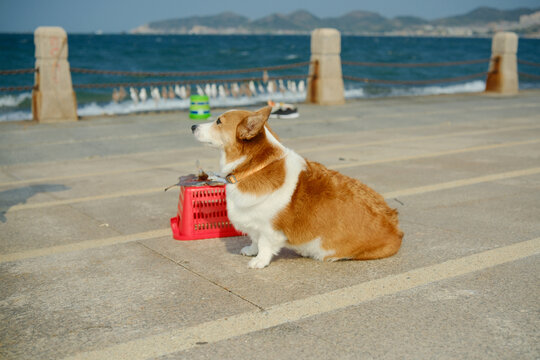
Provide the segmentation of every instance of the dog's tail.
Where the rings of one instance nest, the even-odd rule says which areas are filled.
[[[387,211],[387,215],[390,221],[394,226],[396,234],[399,238],[403,238],[404,234],[399,228],[399,223],[398,216],[399,214],[397,209],[392,209],[390,207]]]

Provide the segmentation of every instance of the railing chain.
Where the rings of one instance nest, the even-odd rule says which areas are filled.
[[[446,82],[456,82],[470,79],[485,76],[489,73],[486,72],[480,72],[482,73],[477,73],[458,77],[438,79],[426,80],[412,80],[408,81],[406,80],[402,81],[396,80],[387,80],[377,79],[363,78],[348,76],[343,76],[343,79],[353,81],[369,83],[378,84],[406,85],[419,85],[434,84]]]
[[[488,62],[491,59],[487,58],[488,59],[481,59],[460,61],[448,62],[424,63],[387,63],[365,62],[342,61],[342,65],[360,66],[373,67],[399,67],[403,68],[420,67],[436,67],[451,66],[466,65],[482,63]]]
[[[75,73],[92,74],[101,74],[108,75],[129,76],[154,77],[192,77],[214,75],[225,75],[234,74],[255,72],[280,70],[305,66],[309,65],[310,61],[298,63],[266,67],[262,67],[242,69],[195,72],[147,72],[125,71],[103,70],[76,68],[71,68],[71,72]]]

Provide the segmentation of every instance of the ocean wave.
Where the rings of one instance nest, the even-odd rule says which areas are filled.
[[[470,93],[485,91],[485,82],[481,80],[477,80],[471,82],[449,85],[428,86],[418,87],[379,87],[376,91],[362,87],[350,87],[345,89],[345,97],[350,99],[357,98],[389,97],[402,96],[421,96],[445,94]]]
[[[110,103],[104,104],[92,103],[81,106],[78,111],[78,116],[89,116],[123,114],[158,111],[184,110],[189,108],[190,104],[189,99],[162,99],[158,101],[150,100],[143,102],[135,103],[130,100],[119,103]],[[247,106],[265,103],[269,100],[280,102],[299,103],[305,101],[306,96],[306,92],[287,92],[278,92],[271,94],[264,93],[253,96],[225,97],[210,98],[209,103],[212,108],[222,108]],[[390,88],[390,96],[400,96],[413,95],[418,96],[427,95],[461,93],[470,92],[482,92],[486,84],[482,81],[474,81],[469,83],[445,86],[411,87],[413,88]],[[370,95],[363,87],[345,89],[345,96],[347,99],[376,97],[376,95]]]
[[[174,98],[176,99],[163,99],[156,101],[150,99],[144,102],[135,103],[129,100],[118,103],[99,103],[95,102],[78,105],[78,116],[84,116],[116,115],[160,111],[185,110],[191,105],[189,99]],[[461,93],[480,92],[485,89],[485,82],[479,80],[465,83],[441,86],[386,88],[384,93],[371,93],[366,87],[350,87],[345,89],[345,99],[350,99],[397,96],[418,96]],[[254,96],[224,97],[210,98],[209,103],[212,108],[242,107],[266,103],[269,99],[278,102],[299,103],[305,101],[306,92],[296,92],[287,91],[270,94],[266,93],[260,93]],[[18,110],[0,113],[0,121],[30,120],[32,116],[31,111],[22,111]],[[26,99],[30,98],[31,94],[25,93],[17,96],[9,95],[0,98],[5,103],[9,106],[16,106]]]
[[[474,81],[461,84],[448,85],[444,86],[437,86],[415,87],[410,88],[406,89],[394,88],[391,89],[391,96],[395,96],[414,95],[421,96],[430,95],[447,94],[466,93],[481,92],[485,90],[485,81],[479,80]]]
[[[28,120],[32,120],[32,115],[31,111],[10,111],[12,112],[5,113],[1,113],[0,116],[0,122],[9,121],[17,121]]]
[[[13,95],[8,95],[0,96],[0,108],[3,107],[16,107],[18,106],[23,102],[28,99],[31,99],[32,95],[31,93],[19,93],[21,94]]]
[[[113,103],[99,104],[94,102],[80,106],[78,112],[78,116],[91,116],[104,115],[125,114],[158,111],[183,110],[188,109],[190,105],[189,99],[178,99],[160,99],[159,101],[149,100],[143,102],[135,103],[129,100],[119,103]],[[210,98],[209,103],[211,107],[229,107],[246,106],[265,103],[269,100],[280,102],[291,102],[295,103],[304,101],[306,93],[279,92],[272,94],[259,94],[254,96],[224,97]]]

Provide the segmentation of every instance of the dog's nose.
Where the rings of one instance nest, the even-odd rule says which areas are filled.
[[[198,125],[192,125],[191,129],[193,133],[194,133],[197,128]]]

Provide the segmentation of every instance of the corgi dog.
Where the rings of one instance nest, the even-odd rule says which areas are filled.
[[[241,254],[254,257],[247,265],[251,268],[263,268],[269,265],[273,257],[284,247],[292,249],[303,256],[321,260],[336,260],[349,259],[368,260],[389,257],[399,250],[403,235],[398,226],[398,212],[389,207],[382,196],[359,181],[329,169],[318,163],[309,161],[280,143],[278,137],[267,123],[272,107],[265,107],[257,111],[231,110],[220,115],[216,121],[192,126],[192,131],[197,141],[221,150],[220,166],[222,175],[227,179],[226,194],[228,217],[236,229],[250,236],[252,244],[241,249]]]

